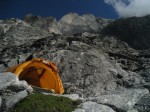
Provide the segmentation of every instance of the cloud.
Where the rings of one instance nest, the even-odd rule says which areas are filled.
[[[104,0],[105,2],[106,3],[112,6],[118,14],[120,17],[124,17],[124,18],[136,16],[137,17],[141,17],[147,15],[149,15],[150,13],[150,0]]]

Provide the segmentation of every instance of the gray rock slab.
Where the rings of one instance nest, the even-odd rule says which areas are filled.
[[[19,81],[17,76],[15,74],[8,72],[4,72],[6,73],[0,73],[0,80],[1,78],[0,83],[0,90],[3,90],[7,88],[7,86],[11,86],[10,85],[15,83]]]
[[[81,109],[77,109],[74,111],[72,112],[115,112],[113,109],[105,105],[99,104],[95,103],[97,102],[93,102],[87,101],[89,102],[86,102],[82,104],[81,105]]]
[[[92,98],[92,97],[88,99],[88,100],[96,102],[102,104],[108,105],[115,109],[116,110],[126,112],[131,109],[132,109],[135,104],[139,101],[142,96],[144,96],[144,95],[149,93],[148,89],[124,89],[126,90],[116,92],[116,93],[111,94],[107,95],[103,95],[96,97]]]

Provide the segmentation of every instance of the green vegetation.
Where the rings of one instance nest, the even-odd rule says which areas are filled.
[[[12,112],[72,112],[76,107],[77,109],[77,104],[78,106],[81,102],[81,100],[74,101],[68,98],[63,97],[59,96],[45,95],[38,93],[34,93],[36,94],[32,94],[27,97],[21,101],[16,105],[14,107]]]

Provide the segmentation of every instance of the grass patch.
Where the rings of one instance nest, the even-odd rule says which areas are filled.
[[[72,112],[76,107],[77,109],[77,104],[78,106],[81,102],[81,100],[74,101],[68,98],[63,97],[59,96],[60,97],[49,95],[45,95],[38,93],[34,93],[36,94],[32,94],[28,96],[15,105],[12,111],[13,112]]]

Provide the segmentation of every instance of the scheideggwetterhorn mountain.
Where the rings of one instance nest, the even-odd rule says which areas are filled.
[[[117,112],[129,112],[128,110],[135,108],[141,112],[150,111],[149,100],[145,102],[144,98],[149,99],[150,94],[143,96],[147,93],[150,86],[150,44],[149,46],[150,38],[150,16],[147,16],[138,18],[134,17],[125,19],[111,20],[110,19],[98,18],[91,14],[86,14],[81,16],[75,13],[70,13],[57,20],[52,17],[46,17],[36,16],[29,14],[25,16],[24,20],[14,18],[2,20],[0,20],[0,72],[5,72],[9,68],[20,63],[24,62],[32,53],[34,57],[42,58],[53,61],[57,65],[59,72],[61,78],[65,88],[65,93],[70,94],[75,93],[87,99],[85,100],[95,101],[95,102],[109,106]],[[143,108],[148,110],[141,111]],[[145,108],[146,104],[147,108]]]

